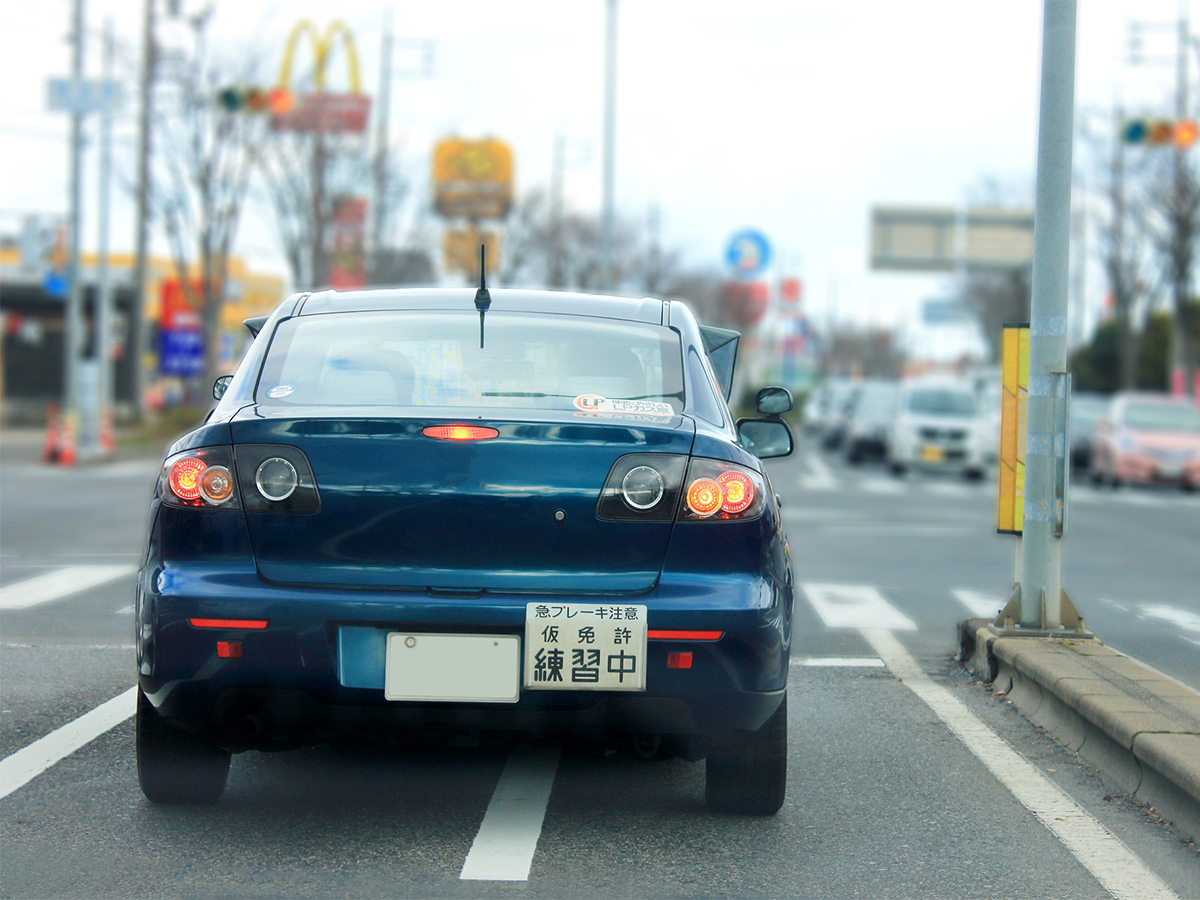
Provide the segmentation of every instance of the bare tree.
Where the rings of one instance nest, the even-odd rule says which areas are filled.
[[[1136,380],[1139,330],[1144,311],[1144,285],[1147,279],[1146,211],[1138,171],[1129,172],[1126,149],[1120,138],[1118,127],[1124,116],[1118,108],[1112,116],[1101,114],[1099,129],[1085,128],[1083,147],[1096,176],[1089,180],[1100,184],[1093,217],[1096,251],[1104,272],[1117,326],[1118,385],[1123,389],[1133,389]]]
[[[1183,367],[1185,390],[1190,395],[1194,392],[1197,364],[1195,343],[1192,338],[1194,327],[1192,320],[1193,305],[1189,302],[1193,268],[1200,234],[1200,183],[1195,162],[1184,151],[1175,151],[1171,160],[1160,160],[1148,190],[1151,213],[1151,238],[1162,261],[1166,281],[1170,284],[1174,317],[1172,336],[1174,344],[1174,362]]]
[[[154,209],[169,239],[178,280],[190,306],[200,314],[204,339],[204,373],[209,382],[219,374],[219,332],[228,277],[229,260],[264,127],[260,117],[222,110],[216,102],[218,91],[228,85],[254,83],[252,69],[210,57],[207,37],[210,12],[193,18],[191,47],[172,55],[163,66],[155,122],[157,146]],[[188,273],[193,265],[199,270],[198,290]]]

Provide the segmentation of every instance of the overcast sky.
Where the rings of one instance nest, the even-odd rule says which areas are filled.
[[[780,0],[619,0],[616,201],[619,215],[643,223],[651,206],[659,208],[663,244],[681,249],[690,264],[720,267],[729,235],[747,227],[762,231],[773,244],[777,274],[803,278],[806,306],[820,322],[835,316],[888,324],[914,322],[921,300],[946,293],[938,278],[869,272],[868,223],[872,204],[961,205],[975,198],[989,179],[1032,201],[1036,155],[1042,0],[909,0],[905,2]],[[254,48],[273,75],[291,25],[307,16],[323,27],[335,11],[355,33],[366,88],[378,88],[381,28],[389,15],[398,41],[429,40],[435,48],[432,78],[409,77],[418,53],[403,42],[397,47],[390,116],[393,133],[404,140],[404,163],[426,180],[431,148],[443,136],[497,137],[513,145],[518,192],[549,185],[556,134],[568,141],[565,193],[572,207],[598,212],[601,195],[606,0],[438,0],[434,2],[215,0],[214,31],[233,49]],[[5,1],[2,39],[7,76],[0,84],[0,226],[11,231],[22,212],[62,212],[67,202],[66,116],[44,111],[46,77],[69,73],[70,0]],[[1170,113],[1175,74],[1169,65],[1128,67],[1122,52],[1129,20],[1170,23],[1181,11],[1178,0],[1079,0],[1076,111],[1109,111],[1119,96],[1130,106]],[[142,3],[134,0],[86,0],[87,28],[98,34],[110,16],[119,39],[138,46]],[[266,268],[283,269],[268,225],[251,217],[237,250]],[[130,200],[118,192],[112,239],[117,250],[133,246]],[[100,74],[99,41],[88,43],[87,73]],[[131,104],[118,131],[129,144],[135,110]],[[85,215],[95,219],[95,176],[89,182]],[[332,88],[346,75],[336,59],[328,72]],[[1169,56],[1174,43],[1165,35],[1154,49]],[[180,0],[185,11],[200,8],[198,0]]]

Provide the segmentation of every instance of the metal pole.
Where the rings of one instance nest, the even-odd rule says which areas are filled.
[[[1184,396],[1192,396],[1195,388],[1194,377],[1190,377],[1185,338],[1188,274],[1179,263],[1180,248],[1173,245],[1173,253],[1176,257],[1173,275],[1173,298],[1174,312],[1171,339],[1171,391]],[[1187,51],[1189,36],[1188,0],[1179,0],[1179,12],[1177,26],[1177,68],[1176,121],[1188,119],[1188,60]],[[1182,204],[1186,183],[1185,148],[1176,146],[1174,150],[1174,174],[1175,196],[1173,219],[1173,244],[1178,245],[1183,214]]]
[[[82,288],[80,259],[81,229],[81,200],[82,112],[76,95],[71,111],[70,124],[69,172],[69,253],[68,272],[69,286],[64,321],[64,397],[63,409],[73,431],[76,424],[80,400],[78,371],[81,330]],[[83,77],[83,0],[74,0],[73,13],[72,85],[78,96]]]
[[[603,207],[601,257],[601,287],[609,291],[613,286],[612,255],[613,248],[615,125],[616,61],[616,36],[617,0],[607,0],[605,90],[603,182]]]
[[[1022,554],[1020,620],[1023,627],[1061,628],[1061,545],[1054,531],[1062,513],[1056,506],[1065,500],[1056,491],[1057,457],[1065,452],[1065,434],[1058,433],[1056,402],[1065,403],[1067,398],[1055,398],[1064,381],[1056,376],[1066,370],[1075,52],[1076,0],[1045,0],[1042,60],[1029,365],[1024,526]]]
[[[96,452],[108,452],[102,433],[106,424],[110,422],[113,393],[112,356],[111,347],[112,296],[109,263],[109,232],[112,116],[110,104],[106,104],[101,113],[100,123],[99,218],[97,285],[96,349],[97,365],[97,431],[89,434],[89,450]],[[112,80],[114,45],[112,21],[109,17],[106,21],[103,66],[103,77],[106,84]]]
[[[392,27],[391,10],[385,12],[381,51],[381,67],[378,102],[376,108],[376,133],[374,169],[374,202],[372,212],[371,244],[372,260],[371,283],[377,283],[381,270],[384,251],[384,234],[387,222],[388,187],[389,179],[388,139],[390,108],[390,85],[392,78]]]
[[[151,126],[156,60],[154,0],[144,0],[143,49],[140,96],[137,178],[137,209],[136,242],[130,336],[131,345],[127,349],[132,371],[133,412],[136,421],[140,421],[143,415],[143,401],[145,386],[145,374],[143,370],[143,358],[145,350],[145,302],[147,282],[151,181],[150,163],[151,155]]]

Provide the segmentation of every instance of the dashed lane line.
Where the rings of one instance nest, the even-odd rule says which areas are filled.
[[[135,711],[137,686],[135,686],[0,761],[0,799],[4,798],[62,760],[133,715]]]
[[[461,871],[460,880],[522,882],[528,879],[559,761],[560,749],[556,747],[519,747],[513,749],[490,802],[478,833]]]
[[[1021,756],[1005,741],[984,724],[944,687],[933,681],[890,631],[873,628],[860,629],[863,637],[899,680],[931,708],[934,712],[1017,800],[1048,828],[1116,900],[1179,900],[1178,896],[1123,843],[1044,774]]]
[[[51,602],[97,587],[108,582],[137,572],[137,567],[132,565],[77,565],[65,567],[10,585],[0,588],[0,610],[21,610]]]

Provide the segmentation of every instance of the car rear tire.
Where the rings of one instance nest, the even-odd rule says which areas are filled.
[[[173,728],[162,719],[143,693],[139,690],[135,718],[136,751],[138,779],[143,792],[150,801],[163,804],[203,804],[216,802],[224,791],[232,755],[205,738]]]
[[[787,700],[785,695],[775,713],[756,731],[726,732],[711,737],[706,762],[706,803],[712,811],[723,813],[760,816],[774,815],[782,806],[786,791],[787,749]]]

